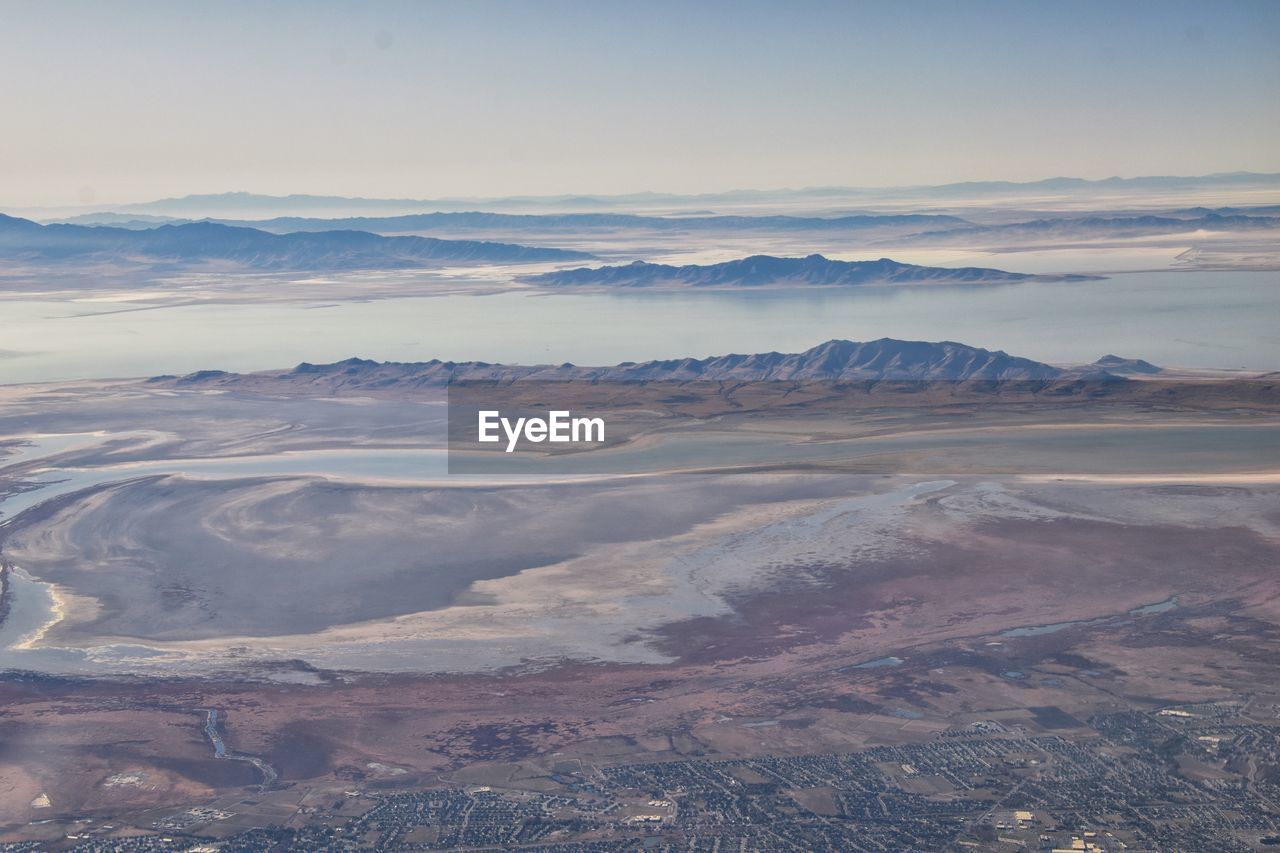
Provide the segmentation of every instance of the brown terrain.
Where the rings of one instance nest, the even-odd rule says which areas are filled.
[[[1277,541],[1236,526],[1196,529],[1080,520],[1010,520],[976,524],[948,542],[933,542],[911,555],[853,567],[814,562],[778,568],[779,584],[767,593],[740,596],[730,616],[673,622],[634,642],[653,642],[677,659],[662,665],[561,664],[544,671],[422,676],[318,672],[311,686],[207,680],[80,679],[14,675],[4,679],[1,770],[11,839],[32,837],[26,822],[39,816],[97,816],[144,826],[162,812],[253,787],[262,780],[248,763],[214,759],[203,728],[208,707],[225,713],[228,748],[264,758],[279,774],[280,789],[266,799],[304,801],[307,792],[359,786],[382,791],[475,780],[554,791],[550,765],[573,758],[589,764],[690,757],[820,753],[925,739],[934,732],[980,719],[1014,720],[1047,732],[1106,711],[1249,695],[1280,678],[1280,590]],[[1101,619],[1039,636],[1001,637],[1000,631],[1024,625]],[[1138,617],[1128,612],[1174,597],[1178,607]],[[857,665],[891,654],[905,659],[901,665],[859,669]],[[29,806],[43,792],[55,806],[44,811]],[[285,811],[288,820],[305,820],[305,813]],[[759,719],[779,725],[747,727]]]
[[[858,390],[856,404],[804,385],[781,404],[774,390],[695,395],[652,408],[617,447],[659,450],[714,423],[707,446],[765,435],[775,446],[835,455],[783,457],[747,474],[750,458],[726,457],[715,476],[610,475],[505,484],[386,483],[359,475],[185,475],[183,460],[352,446],[352,430],[380,424],[373,449],[403,448],[425,417],[440,448],[442,420],[414,402],[416,391],[357,399],[358,413],[291,394],[113,385],[11,393],[12,413],[44,433],[73,432],[77,421],[132,399],[129,427],[164,433],[197,405],[223,414],[170,439],[121,437],[62,452],[68,470],[174,459],[143,477],[118,475],[66,494],[0,527],[9,604],[19,569],[59,585],[58,617],[25,645],[49,656],[0,676],[0,839],[61,844],[86,819],[117,833],[146,832],[191,808],[214,808],[199,832],[221,838],[261,824],[300,826],[358,812],[377,794],[465,784],[544,794],[568,790],[565,774],[637,762],[843,753],[885,744],[920,744],[981,721],[1088,738],[1092,716],[1186,703],[1234,701],[1260,710],[1280,703],[1280,477],[1273,458],[1274,394],[1266,382],[1166,387],[1134,381],[1132,396],[1063,395],[1053,406],[1019,392],[995,402],[978,390]],[[260,613],[217,588],[243,566],[294,579]],[[472,579],[460,590],[427,589],[415,559]],[[155,649],[157,663],[130,673],[113,655],[113,643]],[[351,544],[337,562],[355,573],[325,573],[326,559]],[[16,466],[8,475],[14,492],[36,472]],[[444,664],[465,641],[474,665]],[[210,711],[228,757],[214,756]],[[207,655],[221,669],[200,673],[190,667]],[[796,794],[821,813],[824,793]],[[538,552],[540,535],[566,552]],[[142,599],[170,615],[148,617]]]

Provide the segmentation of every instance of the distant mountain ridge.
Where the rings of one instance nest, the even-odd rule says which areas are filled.
[[[202,371],[181,377],[154,377],[150,383],[178,387],[220,388],[228,390],[269,391],[290,388],[316,393],[374,393],[444,386],[461,381],[575,381],[598,382],[774,381],[927,382],[1042,382],[1078,378],[1124,381],[1100,368],[1070,369],[955,342],[920,342],[884,338],[867,342],[831,340],[800,353],[787,354],[775,352],[632,362],[602,367],[562,365],[512,365],[434,360],[414,363],[380,362],[356,358],[325,365],[303,363],[294,369],[250,374]]]
[[[1280,216],[1280,204],[1265,204],[1234,207],[1226,207],[1210,208],[1202,206],[1181,209],[1173,212],[1196,216],[1201,216],[1209,214],[1216,214],[1224,216],[1237,215],[1270,216]]]
[[[730,355],[701,359],[681,359],[619,364],[599,378],[685,380],[732,380],[755,381],[792,380],[878,380],[941,381],[1055,379],[1065,374],[1061,368],[1024,358],[949,341],[937,342],[906,341],[884,338],[867,342],[834,339],[797,354],[770,353],[747,355]]]
[[[503,196],[496,197],[372,198],[298,194],[273,196],[240,191],[169,198],[117,206],[119,211],[215,218],[254,218],[254,210],[290,211],[289,215],[303,215],[307,212],[326,211],[333,215],[346,216],[375,211],[381,215],[418,213],[432,211],[468,211],[478,207],[598,210],[630,205],[728,204],[758,202],[789,198],[872,197],[890,195],[909,197],[953,197],[1047,191],[1061,194],[1097,190],[1181,191],[1219,187],[1280,187],[1280,173],[1259,173],[1242,171],[1196,176],[1158,176],[1112,177],[1096,180],[1071,177],[1056,177],[1031,181],[970,181],[936,185],[911,185],[887,187],[826,186],[774,189],[744,189],[705,193],[640,192],[623,194],[583,194]]]
[[[530,229],[565,230],[626,228],[665,231],[720,230],[781,230],[860,231],[881,228],[919,228],[969,225],[968,221],[956,216],[924,214],[849,215],[828,217],[778,215],[756,216],[745,215],[655,216],[620,213],[517,214],[479,211],[438,212],[382,217],[355,217],[328,219],[301,217],[279,217],[263,220],[215,220],[223,224],[248,226],[271,231],[304,231],[346,228],[378,232],[419,231],[438,229],[473,230],[525,230]]]
[[[716,264],[675,266],[637,261],[621,266],[583,267],[521,277],[520,281],[538,286],[557,287],[761,287],[773,285],[854,286],[870,284],[937,283],[989,283],[1043,281],[1084,281],[1098,277],[1075,275],[1050,276],[1016,273],[977,267],[951,268],[932,267],[901,263],[887,258],[870,261],[840,261],[813,254],[803,257],[781,257],[758,255]]]
[[[390,216],[363,216],[334,218],[278,217],[267,219],[188,219],[140,214],[105,212],[79,215],[58,221],[67,224],[105,225],[136,230],[200,222],[259,229],[277,234],[341,230],[353,230],[384,234],[435,232],[449,233],[477,231],[498,234],[523,231],[566,232],[625,229],[672,233],[701,232],[782,232],[853,233],[877,237],[879,242],[945,242],[976,237],[1049,238],[1126,237],[1189,233],[1197,231],[1251,231],[1280,228],[1280,205],[1261,205],[1247,208],[1182,208],[1159,214],[1065,216],[980,225],[956,216],[937,214],[862,214],[831,216],[759,215],[643,215],[627,213],[505,213],[490,211],[436,212]]]
[[[1261,173],[1245,171],[1237,171],[1194,176],[1136,176],[1128,178],[1117,176],[1099,179],[1088,179],[1062,176],[1025,182],[1003,181],[973,181],[950,183],[927,188],[943,194],[961,194],[977,190],[1001,192],[1024,189],[1071,190],[1095,188],[1182,189],[1230,185],[1280,185],[1280,173]]]
[[[1107,217],[1098,216],[1044,219],[996,225],[969,225],[951,229],[923,231],[903,239],[918,242],[991,236],[1045,238],[1101,235],[1119,237],[1188,233],[1198,231],[1230,231],[1280,229],[1280,217],[1209,211],[1193,218],[1148,215]]]
[[[142,230],[109,226],[41,225],[32,221],[0,214],[0,258],[29,262],[122,261],[137,263],[230,262],[263,270],[326,270],[407,268],[440,263],[473,262],[537,262],[591,259],[590,253],[501,243],[407,236],[389,237],[358,231],[334,231],[282,234],[205,222],[162,226]]]
[[[1094,365],[1116,375],[1154,375],[1162,372],[1161,368],[1143,359],[1125,358],[1112,354],[1108,354],[1097,360]]]

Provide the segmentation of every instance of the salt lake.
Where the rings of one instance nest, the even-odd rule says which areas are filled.
[[[1280,272],[1165,271],[1119,273],[1101,281],[1001,285],[850,288],[845,290],[650,292],[548,294],[528,291],[335,301],[148,303],[145,294],[130,302],[28,298],[0,299],[0,384],[179,373],[212,368],[243,371],[288,367],[302,361],[321,363],[357,356],[379,360],[418,361],[434,358],[499,362],[609,364],[621,361],[745,352],[800,351],[831,338],[866,339],[953,340],[1055,363],[1089,362],[1109,353],[1180,367],[1280,370]]]

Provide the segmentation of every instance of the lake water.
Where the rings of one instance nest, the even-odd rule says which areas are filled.
[[[0,299],[0,384],[68,379],[141,376],[216,368],[240,371],[288,367],[302,361],[329,362],[352,356],[413,362],[433,358],[533,363],[610,364],[626,360],[768,351],[797,352],[831,338],[954,340],[1056,363],[1092,361],[1108,352],[1174,366],[1280,370],[1280,272],[1189,272],[1120,273],[1098,282],[798,291],[789,293],[733,292],[639,292],[549,295],[524,292],[383,299],[367,301],[159,305],[30,299]]]
[[[1030,637],[1051,634],[1073,627],[1094,625],[1112,622],[1115,617],[1099,617],[1095,619],[1068,621],[1036,626],[1029,626],[1007,629],[999,634],[1003,637]],[[1178,597],[1174,596],[1163,601],[1140,606],[1127,611],[1128,616],[1144,616],[1163,613],[1178,606]],[[1128,624],[1129,620],[1115,621],[1115,624]]]
[[[889,656],[854,665],[851,669],[874,669],[897,666],[903,663],[905,659],[894,656]]]

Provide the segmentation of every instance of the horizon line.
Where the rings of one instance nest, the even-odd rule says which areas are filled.
[[[3,205],[4,209],[26,211],[80,209],[89,212],[109,212],[113,206],[133,207],[203,198],[253,197],[272,200],[319,199],[397,203],[474,202],[565,199],[617,199],[650,196],[686,199],[710,198],[740,194],[773,194],[854,191],[912,191],[988,185],[1007,185],[1013,187],[1028,187],[1056,181],[1068,181],[1090,184],[1147,180],[1202,180],[1236,178],[1280,179],[1280,172],[1263,172],[1240,169],[1188,175],[1148,174],[1114,175],[1098,178],[1088,178],[1062,174],[1028,180],[1015,180],[996,178],[930,183],[886,185],[822,184],[765,188],[738,186],[730,189],[688,192],[649,189],[620,192],[595,192],[519,193],[481,196],[445,195],[431,197],[346,195],[318,192],[291,192],[282,194],[240,189],[211,192],[193,192],[134,201],[86,202],[58,205]]]

